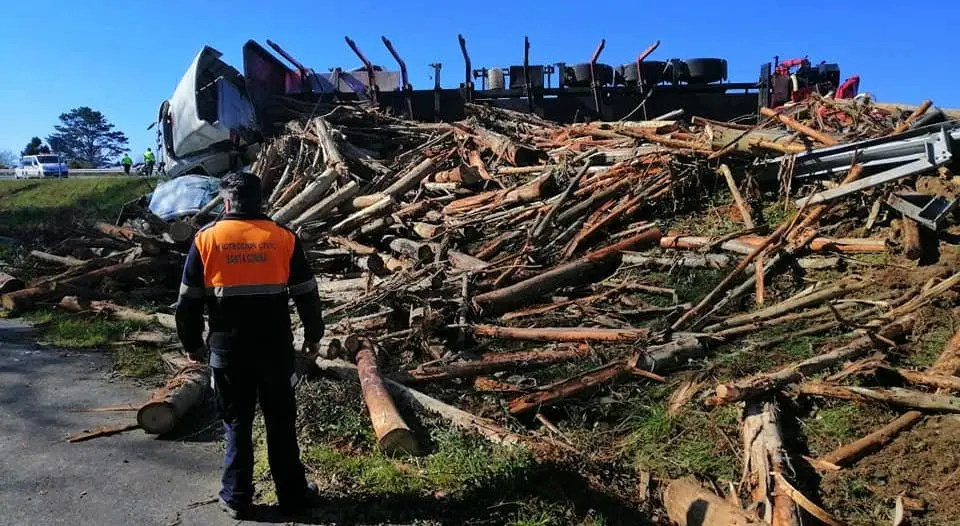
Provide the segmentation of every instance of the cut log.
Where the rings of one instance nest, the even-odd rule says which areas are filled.
[[[350,232],[358,227],[366,221],[375,219],[389,213],[395,207],[396,203],[391,197],[387,196],[382,198],[374,204],[352,214],[339,223],[330,227],[329,232],[333,234],[346,233]]]
[[[725,254],[695,254],[683,253],[672,257],[662,256],[651,256],[635,253],[625,253],[622,259],[623,265],[650,267],[659,267],[670,268],[674,266],[692,268],[712,268],[717,269],[732,266],[734,259]]]
[[[953,413],[960,413],[960,398],[946,395],[913,391],[900,388],[882,389],[873,389],[854,386],[842,386],[816,382],[808,382],[798,385],[798,392],[805,395],[811,395],[862,402],[875,402],[924,411],[929,411]]]
[[[50,263],[70,267],[81,265],[83,265],[86,261],[68,256],[60,256],[36,250],[32,250],[29,254],[33,258]]]
[[[619,261],[621,252],[659,242],[660,232],[657,228],[653,228],[612,245],[587,254],[575,261],[561,265],[528,279],[512,285],[476,296],[474,301],[486,313],[496,313],[508,311],[529,303],[550,292],[566,286],[581,284],[601,279],[604,275],[604,270],[608,270]]]
[[[323,219],[335,209],[339,207],[359,193],[360,189],[359,185],[355,181],[351,181],[332,194],[321,200],[309,208],[289,223],[292,228],[296,228],[309,222]]]
[[[894,439],[902,432],[912,427],[924,417],[920,411],[911,411],[906,413],[879,429],[860,439],[843,446],[819,458],[820,461],[839,466],[846,466],[854,463],[858,460],[883,447]]]
[[[389,240],[388,245],[391,250],[400,255],[408,257],[421,262],[429,262],[433,260],[435,255],[433,250],[429,244],[418,242],[408,239],[398,237]]]
[[[882,367],[882,369],[894,373],[910,384],[931,387],[941,390],[953,391],[956,392],[960,391],[960,377],[952,375],[946,375],[927,373],[900,368]]]
[[[449,250],[447,253],[447,257],[452,267],[459,270],[472,271],[479,271],[489,267],[489,263],[477,258],[455,250]]]
[[[114,239],[139,244],[142,249],[144,254],[151,255],[159,255],[168,251],[173,246],[158,239],[143,235],[130,228],[120,227],[106,223],[98,222],[94,226],[95,230]]]
[[[328,236],[326,240],[333,244],[351,251],[356,254],[361,256],[378,254],[376,249],[347,238],[335,236]]]
[[[0,294],[5,294],[18,291],[24,289],[25,285],[23,281],[11,275],[4,272],[0,272]]]
[[[694,478],[671,480],[663,494],[663,501],[668,517],[679,526],[741,526],[760,525],[760,521],[755,520],[743,510],[733,505],[697,484]]]
[[[740,192],[729,168],[726,164],[720,164],[718,170],[724,178],[733,197],[736,205],[740,213],[746,228],[751,229],[756,228],[752,218],[752,213],[750,207],[743,198]]]
[[[478,126],[470,126],[462,122],[455,123],[456,128],[471,135],[477,143],[491,150],[494,155],[502,159],[513,166],[526,166],[534,164],[544,156],[544,152],[526,145],[519,144],[508,137]]]
[[[210,371],[206,366],[198,364],[191,364],[178,372],[162,387],[153,392],[150,400],[141,407],[137,414],[137,422],[147,433],[161,435],[173,430],[182,417],[203,399],[203,395],[209,388]]]
[[[587,345],[578,345],[554,349],[501,353],[486,353],[480,360],[474,361],[456,362],[445,365],[421,367],[413,370],[403,371],[390,375],[391,379],[406,384],[446,380],[454,378],[478,376],[501,371],[527,369],[584,358],[590,356],[591,352]]]
[[[743,444],[744,458],[742,482],[750,488],[751,504],[759,509],[764,522],[772,525],[799,526],[799,513],[796,505],[782,489],[773,476],[772,472],[784,472],[788,467],[775,402],[771,400],[748,402],[744,411],[741,433]]]
[[[311,182],[297,195],[291,199],[279,210],[273,214],[272,219],[278,223],[285,224],[296,218],[298,218],[322,197],[337,179],[339,174],[334,168],[329,168]]]
[[[858,359],[877,346],[876,339],[871,333],[857,337],[849,343],[834,350],[785,367],[771,373],[762,373],[728,384],[718,385],[713,403],[719,405],[747,399],[783,387],[788,384],[800,381],[803,377],[815,374],[843,361]],[[884,326],[877,331],[878,336],[888,341],[899,337],[912,329],[916,319],[914,315],[906,315]]]
[[[836,139],[798,122],[791,118],[781,114],[770,108],[761,108],[760,112],[763,116],[776,119],[782,124],[790,128],[827,146],[833,146],[840,143]]]
[[[923,249],[920,236],[919,225],[916,221],[907,217],[903,217],[901,223],[902,235],[903,253],[907,258],[915,260],[919,259],[923,254]]]
[[[356,351],[355,360],[365,403],[372,421],[373,428],[378,440],[378,445],[383,452],[389,455],[400,453],[415,455],[419,448],[415,437],[398,412],[387,390],[377,364],[377,350],[372,342],[367,338],[359,338],[359,347]]]
[[[436,165],[432,159],[426,158],[403,175],[400,175],[394,183],[382,192],[383,194],[391,197],[395,200],[399,201],[402,196],[410,190],[420,185],[421,181],[436,171]]]
[[[386,386],[397,399],[417,409],[439,415],[455,427],[463,430],[477,432],[495,444],[514,444],[526,441],[526,437],[511,432],[491,420],[479,417],[438,400],[430,396],[389,379],[384,379]],[[326,371],[346,380],[356,380],[358,376],[356,366],[342,360],[328,360],[319,358],[315,361],[319,369]]]
[[[472,330],[475,335],[501,339],[550,342],[619,342],[623,343],[640,341],[645,339],[650,332],[646,329],[618,329],[579,327],[522,328],[485,325],[473,325]]]

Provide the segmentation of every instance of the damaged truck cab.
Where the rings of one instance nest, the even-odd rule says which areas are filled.
[[[208,46],[200,51],[177,86],[172,97],[161,104],[157,121],[159,149],[166,175],[172,177],[188,174],[219,176],[228,171],[240,168],[246,157],[255,155],[261,139],[253,108],[247,94],[244,78],[238,71],[221,60],[222,53]]]

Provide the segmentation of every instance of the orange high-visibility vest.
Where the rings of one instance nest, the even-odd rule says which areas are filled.
[[[205,294],[219,297],[285,293],[290,276],[290,262],[297,242],[293,233],[271,221],[259,220],[223,220],[197,233],[195,243],[203,264]]]

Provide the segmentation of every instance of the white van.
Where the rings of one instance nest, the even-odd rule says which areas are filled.
[[[236,167],[239,152],[246,150],[251,158],[260,139],[252,105],[247,96],[244,78],[237,70],[220,60],[221,52],[205,46],[194,59],[169,100],[162,102],[158,117],[158,136],[165,174],[170,177],[188,174],[220,176]]]
[[[69,174],[68,166],[63,158],[57,154],[40,154],[23,156],[19,167],[15,169],[15,175],[16,179],[40,178],[49,177],[66,178]]]

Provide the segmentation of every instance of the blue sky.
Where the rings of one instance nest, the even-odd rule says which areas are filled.
[[[663,42],[651,59],[715,56],[729,60],[731,81],[755,81],[761,64],[776,55],[839,63],[842,75],[861,74],[861,89],[885,101],[917,103],[928,97],[942,107],[960,106],[960,57],[956,36],[960,26],[960,2],[952,0],[846,2],[813,0],[786,2],[693,2],[507,1],[478,3],[356,0],[348,2],[241,0],[232,2],[194,1],[8,0],[0,7],[0,148],[18,152],[34,134],[44,138],[51,133],[60,113],[81,105],[99,110],[131,139],[131,151],[137,155],[154,143],[154,134],[146,129],[192,59],[204,44],[219,49],[229,63],[242,70],[241,49],[246,39],[274,40],[306,64],[321,72],[334,65],[349,68],[360,65],[342,38],[349,34],[374,63],[394,65],[379,36],[387,34],[406,61],[415,89],[432,87],[430,62],[443,62],[442,84],[455,87],[462,79],[463,68],[456,33],[466,36],[474,67],[521,64],[523,35],[530,36],[532,63],[586,62],[601,37],[608,41],[600,61],[615,64],[630,61],[654,39]]]

